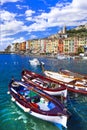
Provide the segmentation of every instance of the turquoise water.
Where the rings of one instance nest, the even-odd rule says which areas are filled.
[[[58,130],[58,128],[51,123],[38,119],[32,116],[31,116],[23,111],[16,105],[11,101],[10,97],[11,96],[7,94],[8,88],[8,84],[12,76],[14,76],[16,80],[21,78],[21,71],[25,68],[41,74],[42,74],[42,69],[39,67],[34,67],[29,64],[29,59],[32,59],[32,57],[19,55],[11,54],[13,55],[7,54],[1,54],[0,57],[0,130],[7,130],[5,129],[12,130]],[[69,92],[68,95],[68,99],[67,104],[66,104],[69,110],[72,114],[71,118],[68,121],[68,126],[67,130],[87,130],[87,96],[86,96],[79,94],[74,94]],[[60,61],[56,59],[49,58],[39,57],[39,60],[44,62],[45,64],[45,69],[50,70],[57,71],[61,68],[69,69],[83,74],[83,73],[87,74],[87,61],[79,60]]]

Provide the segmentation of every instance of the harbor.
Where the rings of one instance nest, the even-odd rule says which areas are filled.
[[[31,60],[34,58],[30,56],[11,54],[4,54],[0,55],[0,62],[1,60],[0,69],[1,74],[0,85],[0,91],[1,89],[0,98],[0,105],[1,103],[0,112],[0,128],[1,130],[5,130],[6,128],[6,127],[10,130],[21,130],[22,127],[23,129],[24,130],[36,129],[41,130],[47,129],[45,130],[58,130],[60,129],[53,124],[49,122],[41,120],[26,113],[22,110],[16,105],[11,101],[10,97],[11,96],[7,94],[8,90],[8,85],[10,81],[10,79],[14,76],[15,79],[20,80],[21,76],[21,73],[23,69],[27,69],[36,73],[43,75],[43,72],[41,67],[39,66],[33,66],[29,64],[29,60]],[[68,93],[67,100],[65,104],[65,105],[71,114],[71,116],[68,121],[67,124],[67,130],[73,130],[77,129],[82,130],[86,130],[87,118],[87,112],[86,114],[87,107],[86,103],[87,101],[87,97],[86,95],[69,92]],[[46,70],[57,72],[61,69],[59,68],[64,68],[75,72],[83,74],[87,74],[87,61],[85,60],[80,59],[80,60],[75,59],[71,60],[59,60],[55,58],[38,57],[39,61],[43,62]]]
[[[1,0],[0,2],[1,8],[0,12],[1,16],[0,23],[0,70],[1,74],[0,79],[0,130],[57,130],[87,130],[87,13],[87,1],[75,0],[62,0],[64,1],[57,0],[53,1],[41,0],[32,1],[24,0]]]

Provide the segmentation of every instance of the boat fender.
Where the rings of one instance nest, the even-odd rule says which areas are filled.
[[[23,99],[23,96],[20,96],[20,99]]]
[[[14,102],[15,100],[12,96],[11,100]]]
[[[61,115],[63,114],[58,112],[57,115],[59,116],[63,116]]]
[[[63,111],[66,112],[67,112],[67,108],[64,108]]]
[[[24,82],[24,79],[23,78],[20,80]]]
[[[26,112],[30,112],[30,108],[25,108],[24,111]]]

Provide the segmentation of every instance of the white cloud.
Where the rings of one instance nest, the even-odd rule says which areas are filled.
[[[35,23],[28,27],[27,30],[28,31],[30,32],[35,31],[33,32],[38,31],[44,31],[46,28],[46,23],[42,21],[39,23]]]
[[[2,22],[6,22],[6,21],[10,22],[10,21],[14,20],[14,19],[16,15],[16,14],[8,12],[9,11],[2,10],[1,12],[0,10],[1,20]]]
[[[25,12],[26,20],[29,21],[34,21],[33,18],[33,14],[35,14],[35,11],[31,10],[26,10]]]
[[[2,41],[1,45],[2,43],[3,45],[3,42],[7,41],[5,40],[9,41],[13,41],[15,39],[10,37],[4,38],[3,36]]]
[[[20,43],[26,41],[24,37],[20,37],[19,39],[15,39],[14,38],[13,43]]]
[[[39,0],[41,1],[46,5],[47,5],[47,1],[45,0]]]
[[[10,2],[14,2],[23,1],[21,0],[1,0],[0,4],[1,3],[2,6],[4,3]]]
[[[36,12],[33,10],[26,8],[29,9],[25,11],[25,14],[21,14],[21,13],[18,14],[9,12],[9,11],[4,10],[0,11],[1,15],[1,20],[2,24],[0,26],[1,26],[1,30],[0,35],[2,35],[2,39],[1,39],[4,44],[5,40],[5,39],[12,43],[17,41],[23,41],[26,39],[22,37],[18,38],[18,40],[10,38],[10,36],[14,36],[15,34],[20,33],[26,31],[27,33],[39,31],[44,31],[48,28],[53,27],[60,27],[64,25],[69,26],[77,26],[83,24],[85,24],[87,21],[87,1],[85,0],[73,0],[72,3],[66,2],[68,3],[63,4],[61,3],[57,3],[55,7],[50,7],[50,11],[48,13],[46,12],[39,12],[39,14],[37,15],[38,12]],[[9,2],[15,2],[19,0],[2,0],[2,3]],[[36,35],[32,35],[31,33],[31,38],[36,38]],[[17,19],[20,15],[22,19],[21,21],[21,19],[17,20]],[[21,9],[24,7],[22,6],[16,6]],[[29,21],[29,25],[26,25],[26,21],[28,23]],[[84,20],[85,18],[85,22]],[[13,42],[12,41],[13,39]]]
[[[7,22],[6,23],[1,25],[1,32],[5,37],[5,35],[8,36],[16,34],[19,32],[21,32],[25,30],[26,30],[26,26],[24,26],[23,22],[14,20],[15,21]]]
[[[73,7],[81,9],[87,9],[87,1],[85,0],[73,0],[72,5]]]
[[[26,41],[24,38],[25,37],[15,38],[17,39],[9,37],[7,38],[2,38],[2,41],[0,43],[0,50],[2,50],[6,49],[7,46],[13,43],[20,43]]]
[[[77,3],[77,0],[73,0],[73,2],[71,3],[66,3],[66,5],[64,6],[60,3],[61,4],[57,3],[56,6],[57,7],[53,7],[49,8],[51,9],[49,13],[43,13],[40,15],[35,17],[36,19],[36,24],[37,26],[39,21],[40,26],[43,25],[45,25],[46,29],[48,27],[58,26],[62,26],[66,24],[68,26],[77,26],[81,24],[80,21],[84,21],[84,19],[87,20],[87,8],[85,8],[87,5],[87,1],[84,0],[82,1],[79,0]],[[46,23],[46,24],[43,23],[47,22]],[[81,23],[84,24],[84,22]],[[79,5],[78,3],[79,1]],[[44,21],[46,22],[43,22]]]
[[[31,35],[29,39],[36,39],[38,37],[35,35]]]
[[[28,10],[25,12],[26,17],[28,17],[33,16],[31,15],[35,13],[35,11],[29,10]]]
[[[3,37],[1,38],[2,40],[0,42],[0,50],[2,50],[6,49],[7,46],[11,44],[14,39],[15,38],[7,37],[8,38]]]
[[[34,21],[32,17],[27,17],[26,20],[29,21]]]
[[[16,35],[16,34],[21,32],[26,31],[27,27],[28,26],[24,25],[23,21],[20,21],[16,20],[16,18],[17,14],[11,13],[7,11],[4,10],[0,11],[1,17],[0,21],[1,19],[0,30],[0,40],[1,38],[0,44],[0,48],[1,50],[3,45],[3,48],[6,48],[6,46],[12,43],[13,43],[14,39],[14,38],[11,37],[15,35]]]
[[[19,9],[22,9],[23,7],[19,5],[17,5],[15,6]]]
[[[28,9],[30,7],[23,5],[18,5],[17,3],[16,7],[19,9],[27,8]]]
[[[24,25],[23,21],[17,21],[16,18],[17,14],[11,13],[7,11],[4,10],[0,12],[1,14],[1,20],[2,24],[0,25],[1,29],[0,33],[2,33],[0,35],[2,35],[4,36],[2,37],[7,36],[13,35],[19,32],[26,31],[26,28],[28,28]]]

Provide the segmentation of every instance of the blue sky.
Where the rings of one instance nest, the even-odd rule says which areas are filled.
[[[67,27],[67,29],[81,25],[83,25],[87,23],[87,1],[85,0],[0,0],[0,50],[2,50],[12,43],[21,42],[31,39],[37,39],[47,37],[60,31],[63,26],[66,25]]]

